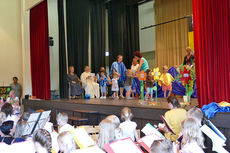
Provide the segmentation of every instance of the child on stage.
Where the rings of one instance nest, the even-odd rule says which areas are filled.
[[[113,95],[114,100],[115,99],[119,99],[118,94],[119,89],[118,84],[118,82],[119,78],[117,73],[115,73],[117,72],[113,73],[113,77],[111,83],[112,81],[112,92],[114,92]]]
[[[145,96],[145,99],[148,100],[148,97],[147,97],[150,93],[150,99],[152,102],[153,98],[152,100],[153,94],[153,82],[154,82],[152,74],[152,71],[149,67],[149,70],[148,68],[146,72],[147,74],[145,85],[147,89],[147,92]]]
[[[132,74],[131,69],[128,69],[126,75],[127,75],[125,84],[126,96],[126,100],[128,100],[132,99],[130,96],[131,92],[132,80],[133,75]]]
[[[108,81],[106,75],[105,77],[105,73],[106,72],[102,71],[100,73],[99,79],[99,83],[101,91],[101,95],[100,99],[106,99],[106,91],[107,83]]]
[[[135,95],[137,92],[140,96],[140,90],[138,93],[137,88],[139,82],[137,76],[138,78],[137,74],[137,70],[139,66],[138,61],[136,58],[133,58],[131,69],[131,70],[133,77],[132,82],[132,86],[131,91],[132,97],[135,97]]]
[[[163,73],[160,77],[159,81],[159,85],[162,86],[162,89],[164,93],[164,98],[166,98],[167,91],[169,91],[168,97],[169,96],[170,96],[172,89],[172,82],[174,79],[170,73],[168,73],[168,68],[167,66],[163,66]]]

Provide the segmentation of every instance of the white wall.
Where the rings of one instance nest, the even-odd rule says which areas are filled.
[[[3,85],[8,85],[12,82],[12,78],[13,76],[17,76],[19,78],[19,82],[22,82],[22,49],[21,28],[21,1],[17,0],[1,0],[0,3],[0,86]]]
[[[153,7],[154,1],[152,1],[139,5],[139,28],[140,46],[140,51],[143,52],[155,51],[155,28],[151,28],[143,30],[140,29],[147,26],[154,25],[155,23],[154,15],[154,11]]]
[[[32,8],[41,2],[45,0],[21,0],[24,1],[24,9],[28,11],[28,10]]]
[[[58,24],[58,11],[57,0],[49,0],[47,1],[48,7],[48,16],[49,32],[49,36],[52,36],[54,41],[54,46],[50,46],[49,48],[50,52],[50,68],[51,86],[51,90],[56,90],[58,93],[59,89],[59,41]]]

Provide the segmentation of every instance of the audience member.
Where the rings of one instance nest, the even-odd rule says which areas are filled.
[[[186,118],[186,110],[182,108],[180,108],[180,104],[175,96],[171,96],[167,98],[169,108],[171,109],[165,113],[165,118],[166,120],[169,124],[172,129],[175,133],[177,135],[174,135],[168,130],[166,126],[162,127],[159,127],[159,130],[163,130],[161,131],[165,132],[165,136],[166,138],[171,140],[172,141],[176,141],[178,138],[181,131],[181,122],[185,120]]]
[[[73,136],[70,132],[66,131],[58,135],[57,142],[58,140],[58,144],[60,151],[60,152],[65,153],[74,153],[77,149],[78,148]]]
[[[136,130],[137,124],[135,122],[131,121],[131,120],[133,116],[132,112],[130,111],[132,110],[127,107],[126,107],[122,109],[121,114],[121,118],[124,122],[121,123],[120,126],[122,132],[122,136],[123,138],[127,138],[129,137],[134,141],[138,139],[138,135]]]
[[[173,144],[170,140],[164,139],[166,140],[155,140],[151,146],[150,150],[152,151],[149,153],[174,153],[173,148]]]
[[[33,139],[34,145],[36,152],[37,153],[51,153],[52,147],[52,142],[50,133],[46,130],[44,129],[40,129],[36,131],[35,132],[33,135]]]
[[[196,108],[198,107],[194,107],[190,109],[189,109],[187,113],[187,118],[191,118],[195,119],[200,126],[201,126],[201,125],[203,118],[203,114],[201,110],[202,109]]]
[[[13,115],[13,108],[11,104],[10,103],[6,103],[2,106],[1,111],[4,112],[6,114],[6,118],[5,121],[13,121],[14,123],[14,125],[15,127],[19,119],[16,115]]]
[[[19,115],[20,113],[20,104],[19,99],[16,95],[14,90],[11,90],[9,94],[9,96],[6,101],[7,102],[11,104],[13,108],[13,114],[15,115]]]
[[[116,140],[122,139],[122,134],[121,130],[119,126],[120,126],[120,122],[119,118],[115,115],[110,115],[105,118],[109,120],[113,123],[111,124],[114,124],[115,128],[115,136]]]
[[[9,145],[11,144],[14,138],[13,135],[15,130],[14,126],[14,122],[12,121],[5,121],[5,123],[4,121],[0,127],[1,133],[2,131],[3,136],[0,137],[0,142],[3,142]]]
[[[70,131],[71,130],[75,128],[69,124],[68,123],[68,115],[65,113],[59,113],[56,118],[58,126],[58,133],[61,133],[66,131]]]
[[[16,126],[15,130],[14,139],[12,143],[21,142],[25,141],[26,139],[26,138],[23,134],[24,130],[26,126],[26,121],[19,121]]]

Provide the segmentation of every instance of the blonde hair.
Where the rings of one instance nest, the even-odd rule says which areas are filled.
[[[4,122],[6,118],[6,114],[4,112],[0,112],[0,126],[1,126],[3,122]]]
[[[182,122],[182,132],[183,136],[182,145],[183,146],[188,143],[191,143],[192,141],[196,141],[201,148],[204,148],[204,139],[201,131],[200,128],[199,124],[197,123],[195,119],[191,118],[188,118]]]
[[[65,131],[58,135],[57,140],[59,145],[63,145],[66,150],[66,151],[70,152],[76,150],[78,147],[75,141],[73,136],[69,131]],[[65,150],[60,150],[63,151]]]
[[[105,118],[109,120],[113,123],[111,124],[114,124],[116,129],[117,128],[120,126],[120,122],[119,118],[115,115],[110,115]]]
[[[19,121],[16,126],[15,130],[15,134],[14,137],[16,138],[20,138],[24,136],[22,135],[26,126],[26,121]]]
[[[171,141],[166,139],[164,140],[155,140],[151,146],[150,151],[150,153],[173,153],[173,145]]]
[[[168,70],[168,66],[166,65],[164,65],[163,68],[164,70]]]
[[[52,139],[50,134],[47,130],[43,129],[40,129],[36,131],[35,132],[33,135],[33,140],[34,144],[35,142],[39,143],[42,147],[46,148],[48,152],[51,152],[52,146]]]
[[[189,109],[187,113],[187,117],[189,118],[193,118],[199,122],[200,125],[203,118],[203,114],[201,110],[202,109],[196,108],[198,107],[194,107],[190,109]]]
[[[105,119],[101,121],[99,125],[99,134],[98,143],[97,141],[98,146],[102,149],[104,149],[104,146],[110,143],[115,140],[115,126],[110,120],[106,119]]]
[[[67,113],[61,112],[63,113],[59,113],[56,118],[57,121],[61,121],[67,123],[68,121],[68,117]]]
[[[131,120],[133,116],[133,115],[130,108],[126,107],[124,107],[121,112],[121,119],[126,121],[126,120],[130,119]]]

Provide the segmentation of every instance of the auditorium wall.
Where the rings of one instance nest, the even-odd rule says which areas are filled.
[[[0,3],[0,20],[1,18],[0,27],[0,79],[0,86],[4,85],[8,85],[12,82],[12,78],[13,76],[17,76],[18,77],[20,82],[22,82],[22,47],[21,26],[21,1],[17,0],[1,0]]]

